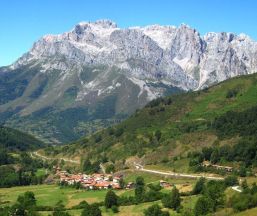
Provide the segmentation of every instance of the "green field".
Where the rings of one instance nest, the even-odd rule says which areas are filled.
[[[96,191],[92,191],[76,190],[72,188],[64,188],[60,189],[60,187],[56,185],[36,185],[34,186],[26,186],[20,187],[4,188],[0,189],[0,196],[2,201],[8,201],[8,204],[13,204],[16,200],[19,195],[27,191],[32,191],[35,195],[37,200],[37,204],[43,206],[53,206],[61,200],[66,207],[71,207],[77,204],[83,200],[85,200],[90,203],[96,202],[103,201],[104,198],[107,191],[106,190]],[[118,193],[119,195],[125,191],[119,191]]]
[[[89,203],[99,202],[104,200],[105,195],[107,192],[107,190],[91,191],[78,190],[71,188],[61,188],[56,185],[38,185],[34,186],[24,186],[20,187],[4,188],[0,189],[0,201],[6,203],[1,206],[14,204],[18,196],[27,191],[33,191],[37,200],[37,205],[42,206],[55,206],[60,200],[64,204],[66,208],[70,208],[75,205],[79,204],[81,201],[85,200]],[[138,205],[124,206],[120,207],[120,213],[117,215],[143,215],[143,209],[145,209],[154,203],[144,203]],[[127,196],[135,194],[133,190],[121,190],[116,192],[117,196],[122,194]],[[68,210],[69,214],[76,216],[81,214],[81,210]],[[102,207],[103,215],[112,215],[113,213],[109,211]],[[48,215],[52,212],[39,212],[43,215]],[[5,202],[8,201],[8,203]]]
[[[135,205],[127,206],[123,206],[119,207],[119,213],[115,214],[110,210],[106,210],[103,206],[101,209],[102,213],[103,216],[111,216],[115,215],[120,216],[142,216],[145,214],[142,212],[150,206],[156,203],[161,205],[161,202],[159,201],[155,202],[152,202]],[[66,212],[68,212],[73,216],[80,216],[82,210],[69,210]],[[38,212],[43,216],[47,216],[52,213],[47,211],[45,212]],[[171,213],[172,216],[180,215],[175,212],[171,210],[168,211]]]
[[[2,202],[5,204],[0,204],[0,208],[6,205],[10,205],[14,203],[19,195],[27,191],[31,191],[35,194],[37,201],[37,205],[42,206],[55,206],[60,200],[64,204],[66,208],[70,208],[75,205],[79,204],[81,201],[85,200],[89,203],[98,202],[103,201],[107,190],[91,191],[78,190],[71,188],[61,188],[56,185],[38,185],[34,186],[27,186],[8,188],[4,188],[0,189],[0,203]],[[160,201],[153,202],[143,203],[137,205],[123,206],[119,206],[119,214],[113,214],[111,210],[107,210],[103,207],[101,207],[102,214],[105,216],[114,215],[125,216],[143,216],[143,211],[147,208],[155,203],[162,205]],[[253,216],[257,214],[257,207],[243,212],[238,213],[234,213],[232,209],[226,208],[220,210],[215,213],[216,216],[222,216],[233,215],[240,216],[246,215]],[[193,196],[188,196],[182,197],[182,203],[183,209],[187,209],[192,212],[196,202],[200,195],[195,195]],[[121,190],[116,192],[117,195],[122,195],[129,196],[134,194],[134,190]],[[233,194],[238,193],[229,188],[225,192],[227,201]],[[78,210],[66,210],[73,216],[80,216],[82,210],[80,209]],[[39,211],[40,215],[45,216],[51,215],[52,211]],[[170,210],[168,211],[173,215],[182,215]],[[180,181],[176,179],[178,181],[175,186],[179,186],[185,179]],[[168,191],[171,189],[163,189],[163,191]]]
[[[85,200],[89,203],[103,201],[107,190],[95,191],[88,191],[78,190],[71,188],[66,188],[62,189],[58,186],[54,185],[37,185],[35,186],[28,186],[8,188],[4,188],[0,189],[0,200],[9,202],[6,204],[2,204],[2,206],[6,205],[10,205],[14,203],[19,195],[27,191],[31,191],[35,194],[37,201],[37,205],[42,206],[53,206],[60,201],[62,201],[66,208],[69,208],[80,203],[81,201]],[[136,216],[143,215],[143,210],[155,203],[162,204],[158,201],[156,202],[142,203],[142,204],[127,206],[122,206],[119,208],[120,212],[116,215],[134,215]],[[198,196],[184,197],[182,203],[186,208],[190,208],[192,209]],[[119,195],[123,194],[127,196],[135,194],[133,190],[121,190],[115,192]],[[69,213],[74,216],[79,216],[82,210],[68,210]],[[114,215],[110,210],[106,210],[103,206],[101,209],[104,215]],[[52,213],[48,211],[41,211],[40,214],[44,216]],[[177,215],[174,211],[170,210],[171,215]]]

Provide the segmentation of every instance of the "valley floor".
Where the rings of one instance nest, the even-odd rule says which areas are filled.
[[[0,207],[13,204],[16,201],[17,197],[27,191],[33,191],[37,200],[37,205],[42,206],[54,206],[61,201],[64,206],[68,209],[78,204],[84,200],[90,203],[99,202],[104,200],[107,190],[99,190],[93,191],[77,190],[73,188],[61,188],[57,185],[35,185],[31,186],[27,186],[7,188],[0,188]],[[119,213],[114,215],[122,216],[128,215],[135,216],[143,216],[143,211],[150,206],[155,203],[161,204],[160,200],[155,202],[151,202],[139,204],[138,205],[122,206],[119,207]],[[141,170],[127,170],[125,174],[126,176],[126,181],[134,181],[138,175],[142,176],[147,184],[152,183],[157,183],[160,179],[160,175],[158,175],[146,172],[142,172]],[[170,178],[164,178],[169,182],[176,185],[176,186],[182,192],[192,191],[191,190],[197,179],[187,178]],[[241,216],[245,215],[254,216],[257,212],[257,207],[240,213],[235,213],[230,209],[224,209],[214,215],[219,216],[234,216],[232,215]],[[189,209],[193,209],[199,195],[190,196],[182,197],[182,207]],[[115,191],[118,196],[122,195],[129,196],[134,194],[134,189],[128,190],[119,190]],[[69,209],[71,210],[66,210],[73,216],[80,216],[82,210],[73,210]],[[103,216],[113,215],[112,210],[107,210],[103,207],[101,208]],[[235,193],[240,193],[230,187],[225,193],[230,196]],[[49,211],[41,211],[40,214],[44,216],[50,215],[53,212]],[[181,215],[171,210],[170,210],[171,215]],[[248,182],[252,182],[256,181],[256,178],[252,179],[251,177]],[[164,192],[170,190],[169,188],[167,189],[163,189]]]
[[[5,204],[0,205],[0,207],[6,205],[12,204],[16,202],[17,197],[27,191],[33,191],[37,200],[37,205],[46,206],[53,206],[60,201],[64,204],[66,208],[70,208],[75,205],[79,204],[81,201],[85,200],[89,203],[99,202],[104,200],[107,190],[88,191],[82,190],[77,190],[73,188],[61,188],[56,185],[37,185],[33,186],[24,186],[20,187],[4,188],[0,189],[0,201]],[[143,215],[143,210],[155,203],[162,204],[158,201],[156,202],[143,203],[138,205],[122,206],[119,208],[120,212],[117,215],[123,216],[124,215],[138,216]],[[192,196],[190,197],[185,197],[183,200],[183,205],[190,208],[194,206],[198,196]],[[122,190],[116,191],[116,195],[125,195],[129,196],[134,194],[134,189],[130,190]],[[73,216],[80,216],[81,210],[67,210]],[[103,215],[113,215],[112,211],[106,209],[102,207],[102,211]],[[44,215],[48,215],[52,212],[48,211],[41,211],[40,214]],[[171,215],[176,215],[175,211],[170,210],[173,214]]]

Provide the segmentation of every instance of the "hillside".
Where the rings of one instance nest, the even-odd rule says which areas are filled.
[[[44,175],[37,176],[36,171],[41,168],[43,168],[43,161],[36,159],[32,158],[30,152],[35,150],[47,146],[43,143],[32,136],[11,128],[0,126],[0,188],[5,187],[19,186],[23,185],[36,184],[43,181]]]
[[[202,35],[195,29],[184,24],[177,26],[169,26],[153,25],[142,27],[119,28],[115,23],[109,20],[100,20],[93,22],[80,22],[69,31],[56,35],[46,35],[35,42],[30,50],[10,66],[0,68],[0,123],[12,128],[18,129],[31,134],[40,139],[51,144],[64,143],[76,140],[83,136],[123,121],[137,109],[144,107],[147,103],[154,99],[183,91],[199,90],[212,85],[239,75],[251,74],[257,70],[257,43],[247,35],[222,32]]]
[[[28,151],[44,147],[45,145],[44,143],[38,140],[32,136],[19,131],[14,129],[1,126],[0,127],[0,149],[5,149],[9,151]]]
[[[72,144],[55,149],[55,153],[64,154],[68,157],[89,158],[92,160],[111,161],[115,163],[117,169],[126,167],[131,159],[140,158],[145,164],[168,163],[176,158],[186,158],[189,152],[201,150],[204,147],[213,146],[220,147],[226,144],[231,146],[238,145],[248,137],[251,142],[252,151],[256,146],[256,137],[255,132],[257,128],[256,116],[257,110],[257,75],[253,74],[234,78],[211,87],[200,91],[180,94],[154,100],[148,104],[145,108],[138,110],[128,119],[116,126],[100,131],[89,137],[85,137]],[[250,151],[247,147],[247,141],[243,150]],[[46,153],[51,153],[51,149],[46,149]],[[256,156],[251,154],[251,158]]]

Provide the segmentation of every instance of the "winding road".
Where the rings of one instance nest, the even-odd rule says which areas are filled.
[[[223,177],[219,177],[206,175],[202,174],[204,175],[187,174],[183,173],[167,172],[155,170],[147,169],[145,169],[142,165],[138,164],[135,163],[135,166],[137,170],[145,172],[157,174],[162,175],[174,177],[178,177],[193,178],[199,178],[203,177],[207,179],[214,180],[221,180],[225,179]]]
[[[146,169],[140,164],[134,163],[135,168],[139,171],[151,173],[161,175],[173,177],[195,178],[201,178],[201,177],[212,180],[224,180],[224,177],[210,176],[211,175],[201,174],[203,175],[190,174],[170,172],[158,171],[159,170]],[[57,158],[53,158],[47,157],[38,153],[37,151],[30,153],[31,157],[38,157],[44,160],[54,160]],[[77,164],[80,164],[80,161],[76,160],[73,160],[61,157],[60,160],[65,160],[63,161],[73,163]],[[238,192],[242,192],[242,190],[240,188],[240,186],[233,186],[232,189]],[[105,174],[105,169],[103,165],[101,164],[100,163],[100,167]]]
[[[162,175],[174,177],[178,177],[193,178],[201,178],[201,177],[212,180],[224,180],[224,177],[220,177],[205,175],[206,174],[201,175],[189,174],[180,173],[170,172],[165,172],[156,170],[146,169],[140,164],[134,163],[136,170],[144,172],[152,173]],[[237,186],[230,187],[234,190],[240,193],[243,191],[239,188],[241,187],[237,185]]]
[[[31,157],[38,157],[44,160],[53,160],[58,159],[56,158],[47,157],[45,156],[40,154],[36,151],[34,152],[32,152],[30,153]],[[62,158],[58,158],[60,160],[64,160],[62,161],[78,164],[80,164],[80,161],[76,160],[73,160],[61,157]]]

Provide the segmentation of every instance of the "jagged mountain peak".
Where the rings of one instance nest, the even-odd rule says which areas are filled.
[[[118,27],[116,23],[114,21],[107,19],[102,19],[98,20],[94,21],[96,22],[87,21],[83,21],[77,24],[76,26],[90,26],[94,25],[101,26],[103,28],[116,28]]]
[[[133,27],[120,29],[113,21],[107,20],[100,20],[93,22],[82,22],[76,25],[71,31],[57,35],[47,35],[34,44],[33,48],[19,60],[16,66],[44,58],[57,58],[58,62],[61,55],[68,61],[76,62],[78,65],[93,64],[105,64],[125,67],[129,70],[137,77],[151,78],[158,77],[160,73],[164,79],[174,85],[175,84],[185,89],[194,89],[201,88],[215,82],[221,81],[234,75],[256,70],[255,60],[251,57],[256,57],[256,43],[247,36],[224,32],[218,33],[211,32],[201,37],[197,30],[185,24],[178,26],[163,26],[156,24],[143,27]],[[136,59],[144,62],[144,69],[135,65],[131,65],[131,59]],[[146,64],[153,65],[151,70],[145,68]],[[236,65],[233,72],[232,69],[236,63]]]

